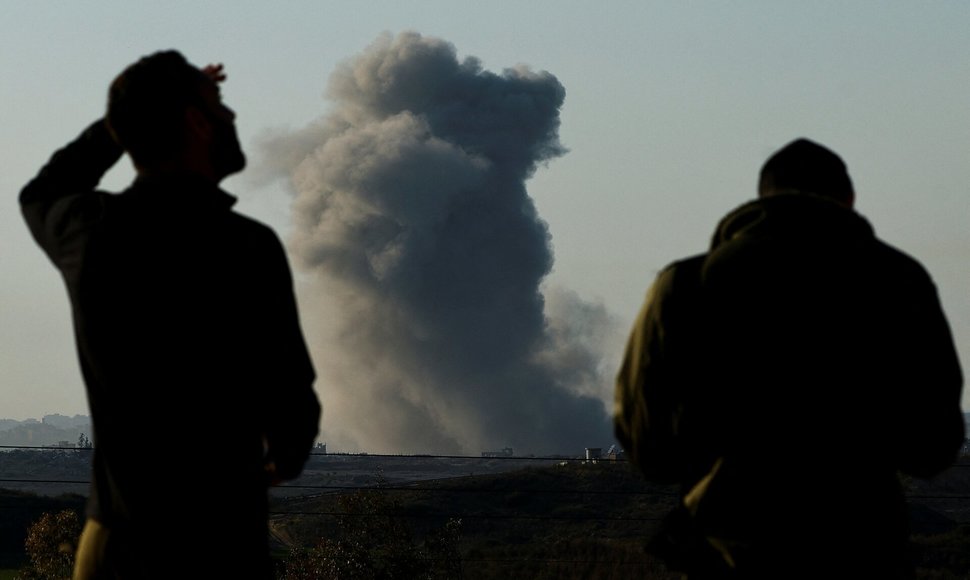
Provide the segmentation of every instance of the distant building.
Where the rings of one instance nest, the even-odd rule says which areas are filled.
[[[585,448],[585,456],[587,461],[592,461],[599,460],[602,455],[602,448]]]
[[[326,455],[327,453],[327,443],[318,443],[314,444],[313,452],[317,454],[321,454]]]
[[[513,456],[513,448],[507,447],[499,451],[483,451],[481,455],[484,458],[511,457]]]
[[[610,461],[625,461],[626,459],[625,452],[621,449],[617,449],[615,445],[607,451],[606,458]]]
[[[65,440],[61,440],[63,441],[59,441],[55,444],[50,445],[49,447],[58,448],[76,448],[76,446],[73,442]]]

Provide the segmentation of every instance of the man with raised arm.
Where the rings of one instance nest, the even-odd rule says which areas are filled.
[[[269,228],[231,210],[236,199],[219,188],[221,180],[246,166],[234,125],[235,113],[222,103],[218,84],[225,79],[221,65],[197,69],[175,50],[148,55],[124,70],[110,86],[107,113],[51,158],[20,195],[22,210],[33,236],[62,274],[70,296],[77,347],[94,427],[93,473],[87,519],[78,550],[75,578],[269,578],[272,573],[268,547],[267,486],[300,474],[317,433],[320,407],[312,386],[315,376],[300,328],[288,262],[278,238]],[[126,151],[138,175],[125,191],[112,195],[96,189],[101,177]]]
[[[616,386],[615,434],[647,478],[681,484],[683,499],[651,546],[692,578],[912,578],[914,573],[907,554],[908,514],[897,472],[928,478],[951,465],[965,433],[960,406],[962,377],[951,334],[930,276],[917,261],[877,239],[870,224],[853,209],[855,194],[844,164],[834,152],[801,138],[772,155],[761,171],[758,198],[729,213],[717,227],[708,253],[673,263],[657,276],[633,330]]]

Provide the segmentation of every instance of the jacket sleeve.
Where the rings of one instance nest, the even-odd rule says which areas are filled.
[[[313,387],[315,372],[302,333],[293,288],[292,277],[283,248],[275,234],[271,234],[269,264],[263,273],[269,284],[263,305],[265,330],[266,381],[265,435],[267,446],[267,459],[275,464],[277,476],[285,480],[298,477],[315,442],[319,426],[321,407]]]
[[[692,264],[679,263],[669,267],[660,273],[652,285],[632,330],[615,387],[614,429],[616,436],[636,466],[650,479],[662,482],[678,482],[684,479],[686,457],[680,427],[687,378],[681,361],[691,353],[677,351],[689,347],[678,339],[671,340],[671,332],[689,335],[688,322],[681,314],[686,306],[677,306],[685,297],[677,278],[688,274],[680,270],[692,268]]]
[[[94,191],[103,175],[117,162],[123,151],[110,135],[103,121],[99,120],[92,124],[75,140],[55,153],[34,179],[29,182],[21,191],[19,199],[23,215],[34,238],[56,265],[69,258],[71,236],[77,229],[100,214],[101,196]]]
[[[916,285],[915,294],[908,304],[900,305],[904,334],[908,339],[898,361],[894,363],[897,379],[902,381],[896,393],[897,450],[900,470],[918,477],[929,477],[949,467],[956,457],[965,437],[965,427],[960,405],[963,381],[961,368],[950,329],[944,314],[934,285],[927,274],[923,274]]]

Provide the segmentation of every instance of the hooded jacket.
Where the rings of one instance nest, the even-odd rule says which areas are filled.
[[[951,464],[964,438],[960,400],[962,377],[952,338],[932,281],[920,263],[877,239],[869,222],[852,210],[814,194],[788,194],[759,199],[739,207],[719,222],[708,253],[674,263],[659,274],[634,327],[616,386],[615,433],[638,467],[651,479],[681,483],[691,529],[717,550],[727,567],[753,576],[779,574],[785,566],[817,574],[841,558],[869,573],[877,561],[889,578],[905,569],[906,511],[896,471],[926,478]]]

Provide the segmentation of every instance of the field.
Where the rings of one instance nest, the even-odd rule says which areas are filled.
[[[398,518],[406,520],[417,538],[430,534],[450,520],[461,520],[460,550],[465,580],[496,578],[651,578],[658,579],[677,578],[643,548],[675,501],[675,488],[648,484],[623,463],[565,462],[561,464],[527,467],[510,473],[458,478],[407,485],[387,484],[371,504],[354,504],[357,510],[349,518],[374,518],[370,528],[375,534]],[[905,481],[910,499],[914,554],[922,578],[965,578],[970,572],[970,467],[956,467],[931,481]],[[311,545],[319,539],[341,535],[341,518],[347,519],[346,490],[333,490],[315,496],[286,498],[273,503],[272,528],[280,549]]]
[[[321,539],[335,539],[351,530],[362,531],[373,544],[390,529],[401,531],[415,547],[447,528],[455,530],[454,547],[464,580],[495,578],[648,578],[677,578],[643,548],[676,500],[675,488],[646,483],[625,463],[523,458],[504,459],[337,455],[312,456],[303,478],[272,492],[271,525],[274,552],[281,561],[296,550],[319,546]],[[79,451],[31,451],[0,453],[0,485],[19,486],[21,491],[0,491],[4,517],[0,521],[0,580],[24,563],[23,539],[27,526],[45,511],[83,508],[83,495],[62,493],[83,488],[83,483],[60,484],[53,481],[85,482],[88,456]],[[970,572],[970,460],[966,456],[959,465],[931,480],[904,480],[911,507],[914,552],[919,563],[921,579],[967,578]]]

